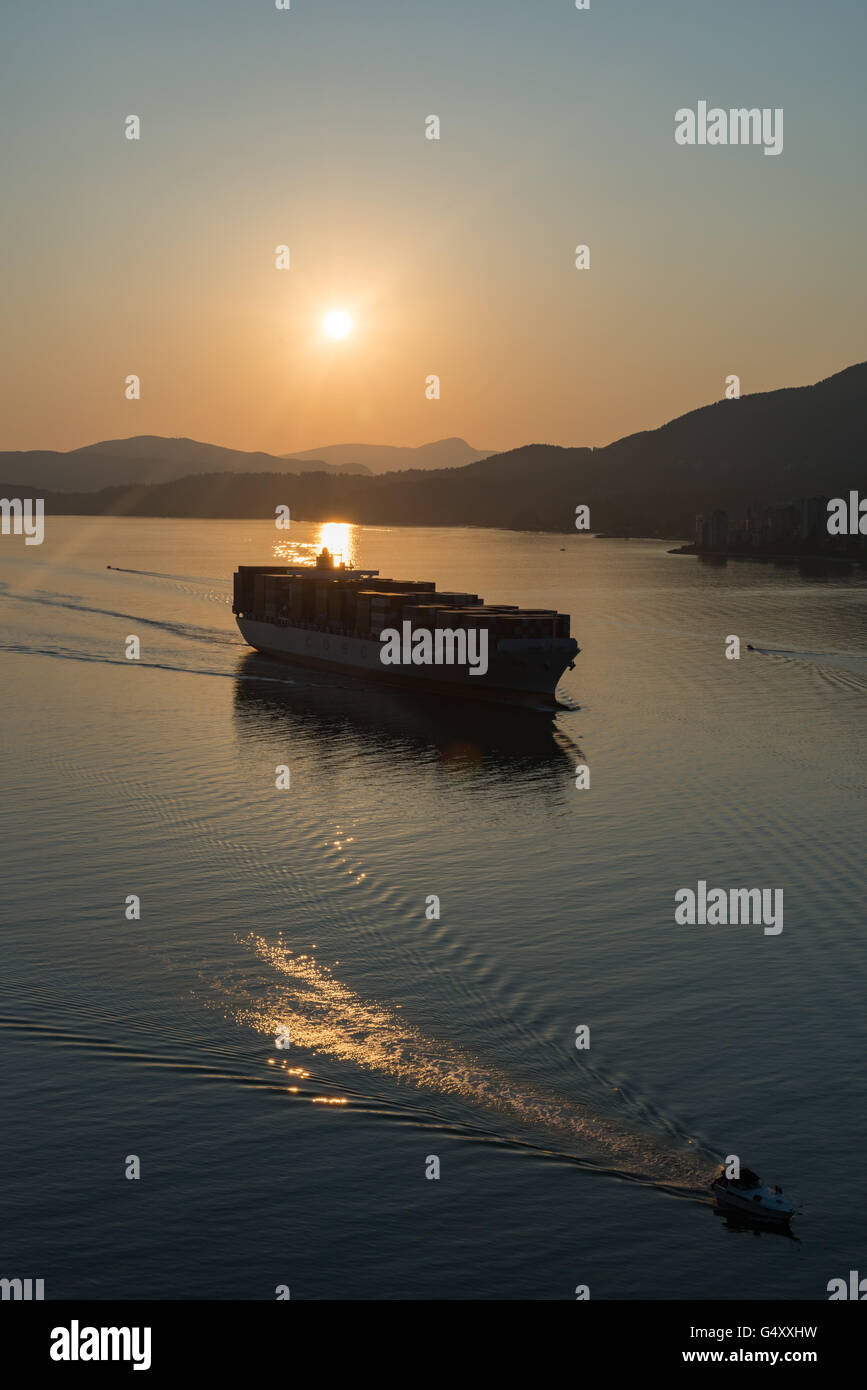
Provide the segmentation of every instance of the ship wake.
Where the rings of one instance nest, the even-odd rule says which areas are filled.
[[[396,1008],[364,1000],[311,955],[293,953],[286,945],[252,934],[242,940],[271,970],[268,998],[229,1009],[236,1022],[274,1040],[273,1064],[287,1073],[287,1082],[306,1072],[294,1060],[316,1054],[398,1084],[400,1091],[413,1093],[400,1103],[464,1131],[535,1150],[617,1177],[685,1196],[703,1195],[716,1160],[686,1137],[664,1137],[606,1116],[590,1106],[514,1076],[501,1066],[477,1059],[447,1043],[430,1038],[400,1017]]]

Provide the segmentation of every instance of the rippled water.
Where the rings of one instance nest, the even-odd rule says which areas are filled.
[[[865,1260],[860,1195],[865,1118],[863,843],[867,637],[864,578],[753,564],[703,565],[657,543],[462,530],[293,527],[289,556],[325,542],[359,564],[512,603],[568,610],[582,651],[561,692],[579,707],[553,719],[375,692],[278,667],[248,652],[231,618],[231,570],[274,557],[274,529],[264,523],[50,518],[43,547],[0,539],[0,658],[4,690],[2,1075],[3,1276],[45,1277],[47,1296],[271,1298],[282,1283],[297,1297],[570,1298],[580,1282],[597,1298],[826,1297],[825,1285]],[[717,1159],[735,1152],[804,1206],[792,1239],[734,1229],[710,1208],[703,1191]],[[714,886],[784,888],[785,928],[676,926],[673,893],[702,879]],[[741,661],[724,659],[728,634],[742,637]],[[141,1181],[123,1177],[128,1154],[141,1157]],[[141,921],[125,919],[127,895],[141,896]],[[590,1052],[574,1048],[578,1024],[591,1027]],[[141,660],[125,660],[127,635],[141,638]],[[575,789],[577,764],[590,766],[591,789]],[[290,766],[291,790],[276,790],[275,768]],[[440,896],[441,920],[425,918],[427,895]],[[440,1158],[440,1180],[425,1179],[429,1155]]]

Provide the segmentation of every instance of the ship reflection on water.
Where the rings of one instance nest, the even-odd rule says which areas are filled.
[[[331,748],[336,741],[397,759],[438,755],[441,764],[469,773],[483,769],[485,776],[531,775],[558,770],[557,784],[585,758],[572,737],[559,726],[553,713],[393,691],[284,665],[253,653],[241,659],[235,684],[234,709],[240,733],[258,739],[273,734],[285,740],[287,728]],[[564,718],[574,720],[575,711],[566,711]]]

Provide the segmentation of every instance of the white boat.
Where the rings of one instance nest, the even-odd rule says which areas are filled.
[[[747,1168],[741,1168],[740,1178],[727,1178],[723,1167],[711,1185],[711,1190],[718,1205],[722,1208],[738,1212],[751,1219],[779,1223],[788,1223],[795,1214],[795,1209],[779,1188],[762,1184],[758,1174]]]

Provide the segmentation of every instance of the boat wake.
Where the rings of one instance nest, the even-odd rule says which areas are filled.
[[[197,626],[188,623],[149,618],[143,615],[98,607],[82,602],[73,596],[41,591],[34,593],[22,594],[5,591],[1,596],[7,600],[77,613],[120,620],[127,624],[134,624],[163,631],[173,636],[204,642],[208,644],[244,648],[246,644],[235,634],[218,628]]]
[[[521,1147],[621,1179],[658,1188],[679,1196],[707,1199],[708,1182],[719,1160],[689,1139],[663,1137],[602,1115],[586,1104],[542,1089],[494,1064],[475,1059],[443,1041],[431,1039],[399,1017],[398,1010],[362,999],[313,956],[293,953],[286,945],[252,934],[241,941],[270,968],[272,980],[266,1000],[235,1005],[227,1010],[237,1023],[275,1041],[275,1053],[270,1062],[286,1074],[287,1084],[309,1073],[295,1065],[294,1057],[316,1054],[393,1081],[424,1098],[418,1106],[407,1100],[406,1107],[465,1133]]]
[[[114,572],[152,578],[163,579],[184,583],[198,583],[224,586],[228,594],[229,588],[225,576],[218,578],[176,574],[164,572],[157,572],[107,565],[106,569]]]
[[[749,644],[747,649],[751,654],[793,663],[814,667],[821,678],[834,684],[841,684],[851,688],[864,688],[867,684],[867,652],[849,651],[819,651],[777,648],[772,646]]]

